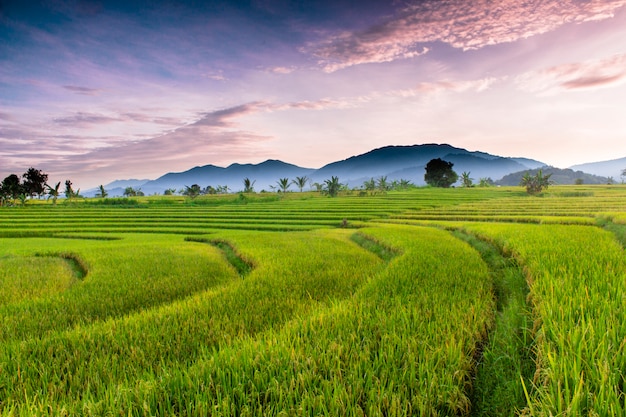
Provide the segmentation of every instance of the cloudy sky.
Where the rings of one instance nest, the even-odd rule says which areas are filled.
[[[626,0],[366,0],[294,1],[284,0],[212,1],[0,0],[0,179],[33,166],[49,173],[51,182],[71,179],[76,187],[84,189],[124,178],[155,178],[165,173],[207,164],[256,163],[273,158],[313,169],[381,146],[439,143],[506,156],[530,157],[558,167],[626,157]]]

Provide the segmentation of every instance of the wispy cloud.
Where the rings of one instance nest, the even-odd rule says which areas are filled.
[[[619,54],[604,59],[559,65],[537,71],[528,72],[517,77],[516,82],[521,90],[546,95],[562,91],[586,90],[609,87],[626,82],[626,54]]]
[[[103,90],[86,87],[69,85],[64,85],[63,88],[74,93],[82,95],[93,96],[97,95]]]
[[[586,1],[570,0],[531,0],[523,2],[516,0],[504,0],[496,2],[489,0],[478,0],[474,1],[454,0],[443,2],[436,0],[429,0],[415,3],[404,8],[395,17],[361,31],[338,33],[306,49],[315,55],[325,71],[330,72],[358,64],[385,62],[422,55],[429,51],[427,43],[441,41],[463,50],[477,49],[490,45],[511,42],[552,31],[565,24],[607,19],[613,16],[616,10],[626,5],[626,0],[590,0]]]
[[[70,116],[62,117],[54,119],[54,123],[65,126],[70,127],[82,128],[87,127],[94,125],[106,124],[114,122],[118,122],[122,120],[117,117],[108,116],[100,114],[83,112],[78,112]]]

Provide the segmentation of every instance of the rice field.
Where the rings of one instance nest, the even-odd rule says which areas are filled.
[[[557,186],[537,197],[527,196],[521,188],[419,189],[368,196],[349,194],[331,198],[312,193],[262,194],[200,197],[194,201],[176,197],[149,197],[120,201],[30,202],[24,207],[0,207],[0,416],[104,416],[271,416],[310,415],[375,416],[626,415],[626,186]]]

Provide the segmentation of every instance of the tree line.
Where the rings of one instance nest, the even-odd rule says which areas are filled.
[[[11,174],[5,178],[0,184],[0,206],[5,205],[14,205],[18,203],[24,205],[27,199],[36,197],[40,199],[45,196],[56,204],[57,199],[61,193],[61,182],[57,182],[54,186],[48,183],[48,175],[41,170],[31,167],[25,173],[20,176],[16,174]],[[71,180],[66,180],[64,192],[66,198],[71,199],[80,196],[80,190],[74,191]]]

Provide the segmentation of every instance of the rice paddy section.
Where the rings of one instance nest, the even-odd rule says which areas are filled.
[[[29,257],[39,255],[42,263],[64,253],[78,258],[88,273],[86,277],[62,292],[50,293],[43,297],[0,306],[0,342],[44,337],[54,332],[112,317],[117,317],[147,308],[170,302],[236,279],[237,275],[229,266],[216,248],[205,245],[187,243],[179,236],[157,235],[137,235],[127,234],[124,239],[108,241],[69,239],[0,239],[0,256],[16,256]],[[50,280],[60,279],[58,274],[50,269],[45,276]]]
[[[0,306],[20,302],[24,300],[32,300],[49,296],[65,291],[73,285],[78,279],[71,265],[59,257],[13,256],[0,257]]]
[[[533,387],[526,387],[530,393],[526,412],[533,415],[625,415],[626,359],[626,312],[624,308],[626,297],[626,261],[623,250],[612,234],[597,227],[551,225],[516,225],[476,224],[467,226],[468,229],[491,239],[507,251],[513,254],[525,268],[535,317],[535,339],[537,351],[537,367]]]
[[[161,379],[148,378],[121,386],[106,395],[106,404],[99,411],[116,410],[126,415],[249,416],[284,415],[366,415],[370,416],[441,415],[466,415],[470,407],[468,395],[474,370],[476,349],[492,322],[494,305],[487,269],[477,252],[443,231],[429,228],[386,227],[364,229],[363,233],[390,248],[402,249],[402,254],[395,257],[352,297],[313,309],[307,316],[299,315],[282,329],[274,328],[255,337],[246,337],[218,351],[210,352],[189,368],[172,370]]]
[[[125,407],[121,404],[112,407],[108,402],[119,399],[119,394],[109,397],[117,388],[142,379],[160,380],[178,369],[186,369],[205,353],[218,352],[249,337],[272,328],[277,330],[288,321],[306,316],[311,310],[337,302],[353,294],[384,264],[376,255],[362,249],[349,240],[350,231],[337,229],[303,233],[268,233],[231,231],[217,236],[255,263],[255,268],[243,279],[238,278],[221,287],[216,287],[176,302],[122,317],[80,326],[60,332],[50,333],[39,339],[4,343],[0,352],[0,409],[15,410],[16,414],[107,414]],[[183,242],[183,250],[217,250],[208,244],[196,242]],[[132,411],[139,414],[143,406]]]

